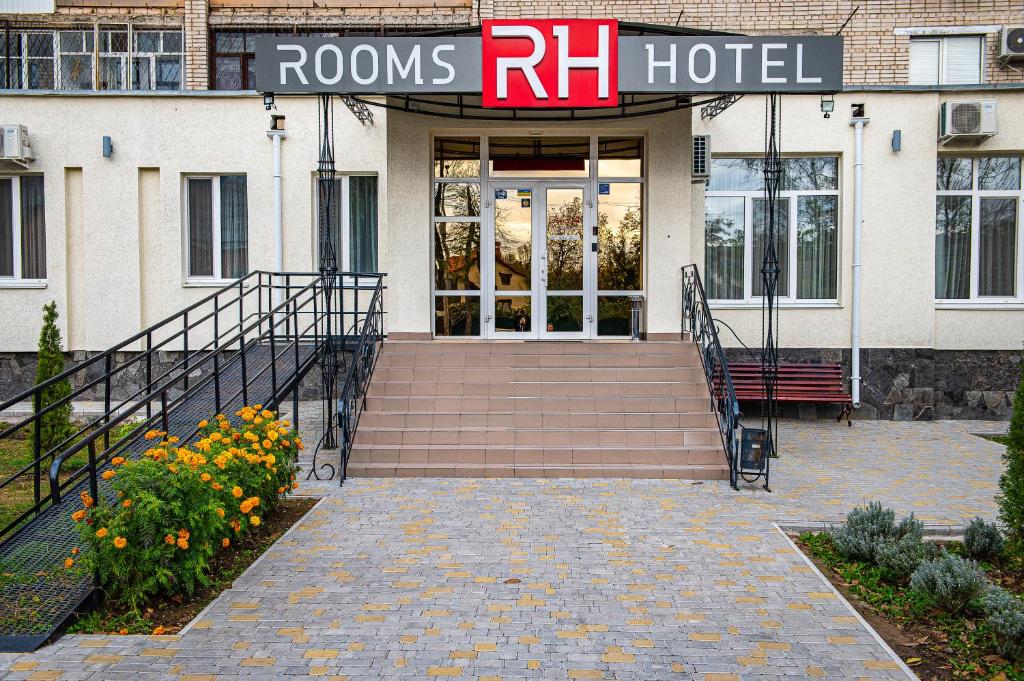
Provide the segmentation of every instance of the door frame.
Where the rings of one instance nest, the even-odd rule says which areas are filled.
[[[535,257],[539,257],[542,266],[545,270],[537,281],[538,293],[541,299],[538,308],[538,316],[541,321],[538,325],[539,337],[543,340],[584,340],[593,338],[595,329],[593,307],[596,303],[596,257],[592,245],[595,241],[590,181],[585,179],[575,181],[571,178],[537,181],[535,193],[542,197],[539,208],[539,232],[535,226],[535,239],[538,243],[534,247]],[[582,298],[582,329],[578,332],[567,332],[547,331],[547,305],[549,293],[546,274],[547,260],[547,192],[552,189],[567,189],[582,191],[583,247],[583,277],[581,294]],[[573,292],[564,297],[576,297]],[[563,292],[555,291],[556,297]]]

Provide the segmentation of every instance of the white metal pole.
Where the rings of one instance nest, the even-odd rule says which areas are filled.
[[[854,129],[854,198],[853,243],[851,320],[851,388],[853,408],[861,407],[860,394],[861,381],[860,368],[860,350],[861,346],[860,331],[861,276],[861,251],[863,188],[862,182],[863,166],[863,135],[864,127],[870,119],[863,117],[853,117],[850,122]]]
[[[268,130],[267,134],[273,141],[273,182],[274,204],[275,236],[275,259],[274,270],[279,273],[284,271],[283,252],[283,213],[282,180],[281,143],[287,133],[283,130]],[[283,292],[279,287],[274,289],[274,302],[275,308],[284,301]]]

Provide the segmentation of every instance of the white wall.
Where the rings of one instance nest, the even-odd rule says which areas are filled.
[[[838,155],[840,159],[840,273],[838,305],[809,308],[783,308],[780,313],[780,342],[783,347],[818,347],[837,348],[850,347],[853,195],[853,129],[850,125],[850,104],[863,102],[869,122],[864,131],[864,160],[862,258],[862,347],[894,347],[952,349],[1019,349],[1024,335],[1024,308],[997,310],[936,310],[934,299],[935,197],[936,154],[955,151],[937,144],[937,114],[940,101],[948,99],[994,99],[998,102],[1000,133],[984,142],[956,148],[955,153],[1024,152],[1024,92],[881,92],[845,93],[835,97],[835,111],[830,119],[822,118],[818,97],[790,96],[782,98],[781,153]],[[713,155],[764,154],[764,96],[746,96],[711,122],[694,115],[694,134],[710,134]],[[761,334],[761,308],[729,309],[719,306],[714,313],[735,328],[747,345],[759,345]],[[692,251],[703,270],[703,234],[696,226],[691,235]],[[902,151],[891,151],[892,130],[902,129]],[[725,345],[738,345],[727,331],[722,338]],[[700,214],[701,196],[695,196],[695,214]]]

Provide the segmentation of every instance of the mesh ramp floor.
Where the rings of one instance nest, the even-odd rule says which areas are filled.
[[[92,594],[95,584],[92,576],[65,571],[63,564],[73,548],[80,545],[79,529],[69,515],[81,507],[80,493],[89,487],[87,475],[81,482],[64,490],[59,504],[49,506],[0,546],[0,570],[13,575],[0,582],[0,652],[20,652],[34,650],[47,641],[71,614]],[[215,388],[212,380],[187,396],[167,413],[169,433],[184,432],[216,413]],[[273,386],[270,347],[254,344],[244,349],[249,402],[266,404],[272,401]],[[288,387],[297,383],[315,364],[316,345],[299,345],[299,352],[278,353],[275,368],[280,401],[286,396]],[[230,416],[243,406],[241,354],[220,371],[221,394],[239,396],[221,404],[220,410]],[[127,444],[120,454],[128,458],[137,458],[150,446],[141,436]],[[100,479],[98,491],[105,500],[113,500],[114,492],[109,482]]]

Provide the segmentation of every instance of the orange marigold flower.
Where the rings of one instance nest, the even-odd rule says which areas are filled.
[[[266,438],[262,441],[262,447],[265,449],[270,449],[273,447],[273,443],[270,439]]]
[[[187,539],[183,538],[179,538],[176,543],[179,548],[183,550],[188,550],[189,546]]]
[[[292,485],[292,489],[298,489],[299,485],[297,482],[293,482]]]
[[[166,632],[166,628],[160,624],[152,630],[151,635],[157,636],[162,635]]]
[[[222,548],[226,548],[230,546],[230,539],[226,537],[222,539]]]
[[[96,531],[95,536],[101,539],[107,536],[109,533],[108,528],[102,527]]]
[[[129,508],[132,504],[132,500],[130,499],[126,499],[122,502],[122,506],[125,508]]]
[[[242,497],[243,493],[243,491],[239,486],[235,486],[231,491],[232,495],[236,498],[238,498]]]
[[[167,544],[170,545],[174,545],[175,543],[175,537],[171,534],[167,534],[164,539]]]
[[[221,518],[224,518],[225,514],[225,512],[223,508],[217,508],[216,511],[217,515]]]
[[[198,425],[200,428],[204,428],[208,426],[209,424],[208,420],[203,420],[199,421]]]
[[[277,489],[277,493],[280,494],[282,494],[286,489],[286,487],[282,486]]]
[[[128,629],[126,628],[121,628],[118,632],[118,634],[123,635],[127,635],[128,633]]]
[[[226,431],[230,430],[231,426],[230,422],[226,421],[227,420],[223,420],[219,423],[220,429]]]
[[[91,496],[85,491],[80,492],[80,498],[83,504],[86,509],[91,508],[95,503]]]
[[[209,482],[212,478],[212,477],[209,473],[203,472],[200,477],[201,481],[205,482]]]
[[[284,447],[288,447],[290,446],[290,442],[286,439],[282,439],[281,442]]]
[[[111,464],[117,466],[117,465],[121,465],[125,463],[125,458],[120,456],[116,456],[118,457],[114,457],[111,461]]]
[[[219,491],[223,489],[223,485],[215,482],[211,485],[214,490]]]
[[[85,509],[81,509],[71,514],[72,521],[79,522],[84,519],[87,513]]]
[[[241,528],[240,521],[237,519],[233,519],[230,523],[235,532],[239,532]]]
[[[255,515],[253,515],[249,517],[249,519],[250,523],[255,527],[260,525],[261,521],[260,517]]]
[[[179,442],[180,440],[181,439],[176,436],[172,436],[166,439],[171,444],[175,444]]]
[[[145,433],[144,438],[147,440],[151,440],[155,439],[162,434],[158,431],[154,430],[150,430]]]
[[[126,547],[127,543],[127,539],[121,536],[117,536],[113,541],[114,545],[117,549],[122,549]]]
[[[71,549],[71,554],[74,555],[78,555],[80,551],[81,550],[77,547],[75,547]]]
[[[71,558],[69,557],[65,559],[64,564],[65,569],[69,569],[73,566],[75,561]]]
[[[178,537],[181,538],[187,539],[190,537],[190,533],[187,529],[183,528],[178,530]]]
[[[248,514],[251,509],[251,503],[247,500],[242,502],[239,506],[239,510],[244,514]]]
[[[168,470],[175,474],[179,472],[177,465],[172,463],[167,465]]]

